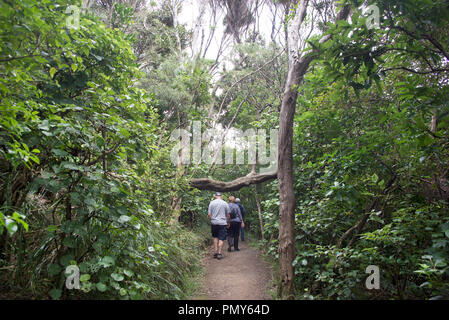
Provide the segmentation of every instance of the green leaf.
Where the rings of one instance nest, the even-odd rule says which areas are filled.
[[[142,297],[137,291],[133,290],[131,291],[130,292],[130,296],[132,300],[141,300],[142,298]]]
[[[85,282],[89,280],[90,280],[91,277],[90,274],[84,274],[80,276],[80,280],[81,282]]]
[[[119,282],[123,280],[124,279],[123,275],[115,273],[112,273],[111,276],[115,281]]]
[[[100,292],[104,292],[108,289],[107,288],[106,284],[100,282],[96,284],[96,287]]]
[[[15,232],[17,232],[18,228],[17,223],[13,220],[9,218],[5,218],[5,219],[4,223],[7,230],[11,237]]]
[[[61,164],[63,168],[65,168],[71,170],[77,170],[78,172],[79,168],[76,164],[69,162],[65,161],[64,160]]]
[[[62,294],[62,290],[58,289],[52,289],[49,293],[50,297],[55,300],[56,300],[60,299]]]
[[[118,220],[119,223],[125,223],[131,220],[131,217],[130,217],[126,215],[121,215],[119,219]]]
[[[104,267],[109,267],[114,265],[115,264],[115,260],[114,258],[109,256],[107,256],[103,257],[100,261],[99,264]]]
[[[56,225],[50,225],[47,227],[47,231],[50,232],[54,232],[58,230],[60,228]]]
[[[120,128],[119,130],[122,135],[126,138],[127,138],[131,135],[130,134],[125,128]]]
[[[86,292],[86,293],[91,291],[93,286],[94,285],[90,282],[83,282],[80,289],[84,292]]]
[[[71,248],[75,248],[76,246],[76,238],[73,236],[69,236],[67,237],[63,240],[63,244],[68,247]]]
[[[70,265],[72,260],[74,260],[74,256],[71,254],[67,254],[63,256],[60,259],[60,261],[61,265],[65,267]]]
[[[58,149],[52,149],[53,154],[59,157],[64,157],[69,155],[66,151]]]
[[[126,269],[122,272],[129,277],[131,277],[135,274],[130,270]]]
[[[57,264],[51,264],[48,269],[49,275],[52,276],[59,274],[61,271],[61,267]]]
[[[103,57],[96,55],[91,52],[91,55],[95,57],[95,59],[99,60],[97,61],[102,61],[103,59]]]
[[[50,77],[53,78],[55,73],[56,73],[57,70],[53,67],[51,67],[49,73],[50,71]]]
[[[88,206],[94,208],[98,205],[97,204],[95,200],[96,199],[90,198],[92,197],[88,197],[84,199],[84,203]]]
[[[123,288],[120,289],[120,294],[121,296],[125,296],[127,294],[127,290]]]

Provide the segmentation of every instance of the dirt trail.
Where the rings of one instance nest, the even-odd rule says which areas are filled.
[[[208,252],[203,261],[203,265],[205,269],[205,274],[202,288],[195,300],[201,299],[216,300],[264,300],[271,299],[269,292],[269,286],[271,282],[271,270],[267,264],[263,261],[259,251],[248,246],[248,241],[239,243],[240,252],[227,252],[228,244],[225,242],[223,249],[223,258],[220,260],[213,258],[213,246],[208,248]]]

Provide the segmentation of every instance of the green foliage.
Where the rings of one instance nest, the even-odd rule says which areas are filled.
[[[139,86],[149,88],[154,92],[158,100],[157,108],[161,115],[168,114],[167,118],[170,123],[170,128],[176,128],[181,124],[185,125],[186,119],[198,120],[206,117],[206,107],[210,102],[210,96],[209,92],[211,85],[211,76],[208,70],[209,61],[203,60],[180,62],[177,56],[173,55],[166,58],[154,72],[148,77],[140,80]]]
[[[181,51],[190,45],[191,33],[184,25],[175,25],[170,8],[164,5],[149,12],[136,5],[96,2],[92,6],[96,13],[81,12],[79,28],[69,28],[67,7],[82,2],[17,0],[0,2],[0,248],[0,294],[7,298],[90,299],[181,299],[189,297],[191,272],[197,272],[201,251],[210,233],[205,209],[213,194],[188,188],[190,175],[211,176],[218,180],[230,180],[247,174],[250,166],[201,165],[189,168],[175,167],[170,160],[170,132],[175,128],[189,128],[192,120],[230,123],[238,129],[277,127],[287,65],[286,56],[275,43],[267,46],[254,35],[248,42],[236,45],[231,55],[233,70],[224,70],[214,87],[210,60],[186,58]],[[319,26],[332,39],[320,44],[316,36],[309,42],[315,59],[300,88],[293,138],[296,205],[295,229],[297,254],[294,261],[296,298],[311,299],[436,299],[449,297],[449,233],[448,206],[449,198],[448,153],[449,137],[448,20],[449,8],[446,1],[418,0],[368,1],[381,9],[380,28],[367,28],[367,18],[357,9],[363,1],[349,0],[338,3],[352,5],[351,21]],[[278,260],[279,196],[276,180],[256,188],[263,207],[264,243],[268,254]],[[233,193],[246,206],[246,229],[260,231],[254,189],[248,188]],[[369,291],[365,287],[367,265],[379,265],[382,289]],[[68,290],[65,285],[69,265],[79,267],[81,290]],[[210,115],[219,106],[218,119]]]
[[[297,297],[309,299],[346,299],[429,298],[435,296],[447,296],[447,276],[446,233],[448,203],[447,192],[435,193],[438,187],[428,176],[438,176],[440,183],[447,184],[447,165],[437,160],[449,157],[445,145],[449,138],[447,128],[437,126],[438,138],[429,133],[430,115],[429,109],[439,102],[440,92],[446,92],[447,88],[429,89],[422,95],[409,94],[399,82],[388,87],[381,96],[376,89],[365,90],[359,98],[350,91],[345,81],[330,82],[321,68],[309,75],[302,95],[299,99],[301,108],[295,122],[295,173],[297,204],[295,229],[297,254],[295,266]],[[274,200],[264,202],[264,216],[267,220],[266,231],[272,242],[267,242],[269,253],[276,257],[276,234],[277,207]],[[372,264],[379,266],[381,273],[381,291],[365,289],[365,268]],[[433,102],[425,106],[421,103],[429,97]],[[413,77],[422,84],[427,80]],[[384,81],[394,83],[394,77]],[[416,85],[408,90],[415,91]]]
[[[449,6],[446,1],[417,0],[379,1],[368,1],[365,5],[375,5],[379,10],[379,26],[373,26],[369,12],[363,14],[360,8],[364,1],[345,0],[345,4],[352,5],[354,9],[350,23],[346,21],[340,21],[336,24],[328,26],[326,33],[332,35],[332,39],[320,45],[318,38],[310,42],[320,62],[324,65],[330,79],[344,78],[357,93],[376,84],[381,90],[382,79],[390,72],[397,70],[402,70],[417,74],[430,74],[439,79],[444,78],[448,71],[445,63],[449,59],[447,43]]]
[[[14,235],[18,230],[19,226],[20,224],[27,232],[29,227],[27,223],[23,220],[25,217],[17,212],[13,212],[12,216],[5,216],[0,210],[0,236],[3,232],[4,228],[6,229],[10,236]]]
[[[380,29],[368,29],[365,18],[356,10],[350,23],[344,21],[328,26],[327,32],[333,39],[323,44],[311,40],[316,56],[313,72],[307,75],[298,99],[299,111],[295,117],[294,138],[295,186],[297,204],[295,224],[297,257],[294,262],[296,278],[296,296],[302,299],[431,299],[448,297],[447,215],[449,198],[447,160],[449,135],[446,117],[448,111],[447,60],[447,3],[440,1],[376,1],[382,12]],[[267,252],[276,258],[277,252],[277,190],[271,191],[271,199],[263,202]],[[377,265],[380,269],[380,290],[366,290],[365,284],[367,265]]]
[[[167,224],[172,215],[169,211],[171,198],[184,183],[175,184],[176,169],[169,163],[168,148],[157,148],[160,132],[155,95],[135,86],[141,75],[128,37],[119,30],[109,28],[93,15],[81,14],[79,29],[67,28],[65,8],[73,3],[66,1],[29,1],[2,2],[0,13],[1,28],[0,71],[1,120],[0,125],[0,179],[2,194],[0,198],[0,233],[8,230],[8,236],[2,237],[1,247],[7,249],[0,255],[0,266],[8,271],[1,275],[2,296],[62,299],[79,298],[152,299],[184,299],[188,293],[184,289],[189,272],[198,264],[201,238],[181,226]],[[77,265],[81,272],[81,290],[68,290],[65,286],[65,268],[70,265]],[[117,5],[115,9],[116,19],[128,19],[132,13],[125,6]]]
[[[225,101],[219,103],[229,104],[229,110],[225,117],[225,121],[230,121],[237,112],[238,116],[236,117],[234,126],[244,131],[250,128],[260,128],[265,129],[276,128],[279,122],[278,107],[282,102],[283,88],[287,68],[286,55],[281,53],[282,50],[274,43],[267,46],[263,44],[255,42],[249,42],[236,46],[232,53],[232,63],[236,66],[234,69],[224,72],[218,86],[223,92],[219,99]],[[239,110],[238,108],[241,103],[243,103]]]

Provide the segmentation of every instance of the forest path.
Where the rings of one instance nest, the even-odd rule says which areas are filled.
[[[271,283],[271,270],[267,263],[263,261],[261,254],[258,250],[250,247],[247,241],[243,242],[239,241],[239,251],[227,252],[228,245],[226,241],[223,247],[223,258],[220,260],[212,258],[214,252],[213,245],[207,248],[207,254],[203,259],[203,266],[205,270],[202,287],[194,300],[204,299],[211,300],[265,300],[271,299],[269,292],[269,287]]]

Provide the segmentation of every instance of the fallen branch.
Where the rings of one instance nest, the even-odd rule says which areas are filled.
[[[191,187],[201,190],[206,190],[223,192],[236,191],[241,189],[241,188],[271,180],[276,179],[277,177],[277,172],[272,173],[260,174],[251,173],[246,176],[239,178],[229,182],[224,182],[206,178],[191,179],[190,184]]]

